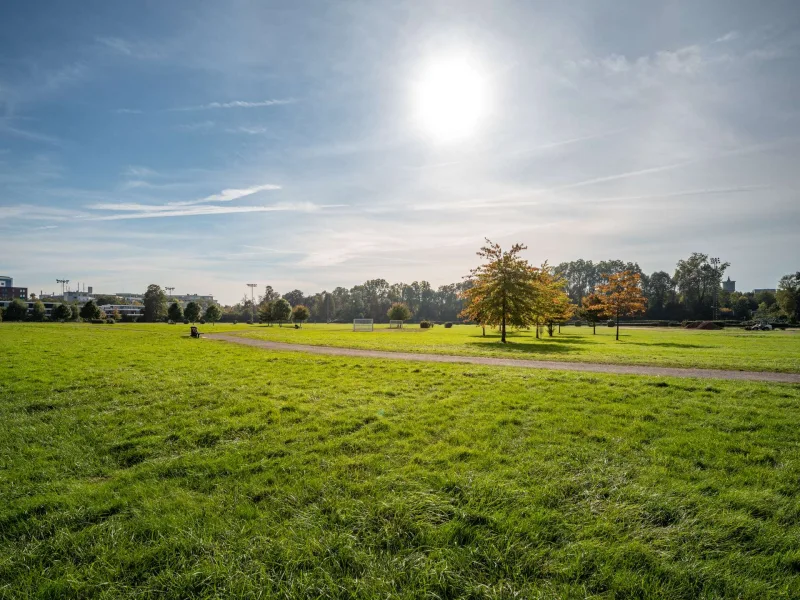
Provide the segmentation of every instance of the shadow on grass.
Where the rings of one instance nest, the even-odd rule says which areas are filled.
[[[710,346],[697,344],[663,342],[636,342],[626,341],[626,344],[631,345],[636,345],[650,347],[682,348],[683,349],[701,349],[714,348],[714,346]]]
[[[500,336],[491,336],[494,340],[486,342],[467,342],[468,347],[490,349],[513,354],[559,354],[580,353],[584,350],[580,346],[589,342],[578,338],[557,338],[539,339],[524,337],[508,338],[508,343],[504,344],[500,342]],[[482,339],[490,339],[490,335]]]

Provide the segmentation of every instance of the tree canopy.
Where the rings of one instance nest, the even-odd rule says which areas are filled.
[[[217,321],[221,318],[221,311],[218,305],[211,303],[206,309],[204,315],[205,320],[213,325]]]
[[[292,310],[292,320],[296,323],[302,323],[309,319],[310,315],[309,309],[305,305],[299,304],[294,306]]]
[[[90,300],[81,307],[80,312],[80,317],[86,320],[98,319],[101,315],[101,311],[99,307],[95,304],[93,300]]]
[[[400,302],[396,302],[388,309],[387,315],[390,320],[398,320],[403,321],[407,320],[411,318],[412,314],[409,308],[405,303]]]
[[[621,316],[631,316],[643,312],[646,308],[646,301],[642,293],[640,282],[640,274],[630,271],[623,272],[609,275],[606,283],[598,286],[598,294],[602,304],[603,310],[606,314],[615,318],[616,322],[616,339],[619,340],[619,320]]]
[[[502,342],[506,343],[506,326],[525,327],[534,324],[535,304],[539,296],[537,281],[538,270],[518,255],[528,247],[518,243],[513,245],[510,250],[505,251],[497,244],[486,239],[486,244],[476,254],[486,262],[471,271],[472,287],[464,291],[464,296],[469,303],[462,313],[463,317],[476,322],[500,328]]]
[[[163,320],[167,313],[167,301],[166,296],[161,287],[155,284],[150,284],[144,294],[143,301],[144,308],[143,313],[144,320],[148,322],[155,322]]]
[[[184,312],[184,318],[192,323],[194,323],[199,320],[201,313],[201,309],[199,304],[191,300],[186,306]]]
[[[169,306],[167,314],[169,319],[175,322],[182,321],[184,317],[182,308],[178,302],[174,302]]]
[[[284,298],[278,298],[272,305],[272,316],[273,320],[279,322],[280,325],[291,317],[292,308],[288,301]]]

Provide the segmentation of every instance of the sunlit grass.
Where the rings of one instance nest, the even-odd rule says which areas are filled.
[[[641,365],[791,372],[800,372],[800,331],[751,332],[738,329],[703,331],[674,328],[622,328],[618,343],[614,338],[614,329],[598,326],[596,336],[589,327],[562,327],[562,333],[535,339],[535,331],[520,331],[509,334],[509,344],[501,344],[498,332],[487,329],[487,337],[482,337],[480,328],[466,325],[447,328],[439,326],[426,330],[412,324],[401,330],[391,330],[379,325],[373,333],[353,332],[350,325],[323,325],[307,324],[301,329],[260,326],[249,327],[244,336],[283,342],[394,351],[520,358]]]
[[[187,327],[0,325],[0,598],[386,598],[520,597],[785,598],[800,596],[800,439],[798,386],[575,374],[280,353],[185,337]]]

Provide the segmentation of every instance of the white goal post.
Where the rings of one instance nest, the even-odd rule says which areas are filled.
[[[353,331],[366,331],[373,332],[373,319],[354,319],[353,324]]]
[[[402,328],[403,324],[403,320],[390,320],[389,323],[389,328],[391,329],[398,328],[396,329]]]

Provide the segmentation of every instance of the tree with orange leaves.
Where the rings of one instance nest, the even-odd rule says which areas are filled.
[[[593,334],[596,334],[596,326],[597,322],[605,317],[603,302],[602,298],[596,293],[592,293],[582,298],[581,308],[579,310],[579,316],[591,323],[593,328]]]
[[[607,279],[607,283],[598,286],[597,291],[601,301],[603,312],[616,319],[616,340],[619,341],[619,320],[621,316],[632,316],[645,311],[647,304],[642,292],[640,281],[640,275],[631,271],[624,271],[619,273],[603,276]]]
[[[510,250],[504,252],[500,246],[486,239],[486,245],[476,253],[487,262],[472,270],[470,277],[474,285],[462,293],[467,305],[459,316],[480,324],[500,328],[502,342],[506,344],[506,329],[508,325],[520,328],[533,325],[534,303],[541,292],[535,281],[538,270],[518,255],[527,247],[521,244],[514,244]]]

